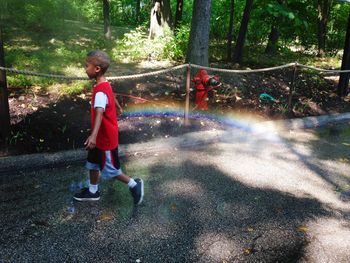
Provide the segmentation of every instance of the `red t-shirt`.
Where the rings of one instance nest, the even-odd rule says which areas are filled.
[[[106,94],[108,101],[104,113],[103,113],[101,125],[99,129],[96,141],[96,147],[102,150],[112,150],[118,147],[118,127],[116,109],[113,92],[111,86],[109,82],[103,82],[98,84],[93,87],[93,92],[91,106],[91,127],[93,130],[95,120],[95,116],[96,110],[95,112],[94,104],[95,96],[97,92],[102,92]]]

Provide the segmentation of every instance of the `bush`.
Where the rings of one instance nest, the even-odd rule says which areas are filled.
[[[166,43],[165,48],[165,54],[167,54],[169,58],[170,58],[176,61],[180,61],[185,59],[188,43],[190,33],[190,29],[189,25],[181,25],[176,31],[174,36],[170,39],[170,41]]]
[[[126,61],[138,61],[148,59],[162,60],[167,59],[178,61],[182,60],[185,58],[190,29],[188,26],[181,26],[175,35],[171,30],[166,30],[163,36],[152,40],[148,39],[147,31],[145,27],[139,27],[129,33],[125,34],[123,38],[118,45],[112,52],[112,56],[117,60]]]

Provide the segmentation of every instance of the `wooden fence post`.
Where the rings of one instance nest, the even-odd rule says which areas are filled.
[[[186,95],[185,106],[184,121],[184,125],[187,126],[189,125],[189,113],[190,95],[190,78],[191,70],[190,65],[189,63],[187,67],[186,84]]]
[[[349,12],[346,35],[345,40],[344,50],[342,59],[341,70],[349,70],[350,68],[350,12]],[[346,72],[348,73],[340,73],[338,86],[337,88],[337,92],[340,97],[343,97],[348,95],[348,87],[350,75],[350,73]],[[346,0],[342,2],[348,2],[350,1]]]
[[[289,114],[292,114],[292,109],[293,111],[292,104],[292,99],[295,87],[295,81],[297,69],[297,64],[296,62],[293,68],[293,73],[290,86],[288,102],[288,110]]]
[[[8,137],[10,132],[10,117],[9,110],[8,95],[7,86],[6,73],[4,70],[0,70],[0,138],[4,139]],[[0,26],[0,66],[5,67],[5,63],[4,58],[5,57],[3,43],[2,30]]]

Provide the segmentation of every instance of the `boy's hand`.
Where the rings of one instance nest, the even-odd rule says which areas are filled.
[[[84,144],[85,145],[85,149],[87,150],[92,149],[96,147],[96,137],[91,135],[87,138],[87,139]]]
[[[123,113],[123,110],[116,97],[116,95],[114,92],[115,97],[114,95],[114,99],[117,111],[117,115],[118,113],[119,115]]]
[[[87,139],[84,144],[87,150],[92,149],[96,147],[96,140],[99,128],[100,128],[102,120],[103,110],[104,112],[103,108],[97,107],[95,109],[95,120],[93,129],[91,134]]]
[[[118,115],[120,115],[124,112],[123,111],[122,107],[117,107],[117,111]]]

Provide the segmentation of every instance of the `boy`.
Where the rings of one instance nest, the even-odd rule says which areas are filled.
[[[90,179],[89,187],[74,195],[74,199],[78,201],[96,201],[100,199],[100,193],[98,189],[98,183],[100,172],[105,176],[115,178],[128,185],[130,191],[134,200],[135,205],[142,203],[144,192],[143,179],[133,179],[124,174],[121,169],[118,154],[118,127],[115,101],[111,86],[104,75],[108,68],[110,63],[108,55],[102,51],[92,51],[87,56],[85,63],[85,69],[86,73],[90,79],[95,79],[96,83],[93,88],[91,104],[91,134],[87,139],[84,144],[88,152],[86,167],[89,171]]]

